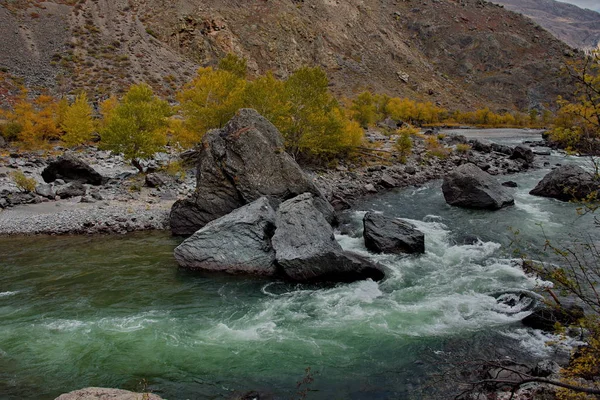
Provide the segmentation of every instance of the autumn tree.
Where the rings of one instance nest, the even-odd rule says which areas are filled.
[[[94,122],[92,118],[92,109],[88,102],[86,93],[83,92],[77,96],[73,104],[69,105],[65,112],[60,125],[64,132],[63,136],[61,138],[65,145],[69,147],[80,145],[91,140],[92,134],[94,130]]]
[[[198,143],[207,130],[222,127],[233,117],[238,109],[242,107],[244,91],[246,81],[235,73],[227,70],[217,70],[209,67],[199,69],[196,77],[177,94],[177,98],[180,103],[180,109],[185,120],[184,128],[196,134]]]
[[[281,130],[286,130],[291,121],[290,117],[291,107],[286,91],[284,82],[275,78],[271,71],[265,74],[248,83],[245,88],[243,101],[244,107],[253,108],[260,114],[269,120]]]
[[[247,61],[245,58],[239,57],[229,52],[225,57],[220,60],[218,66],[218,70],[227,71],[235,75],[241,79],[245,79],[247,74]]]
[[[600,49],[587,56],[566,65],[566,71],[575,83],[575,99],[570,101],[560,97],[558,101],[560,108],[555,121],[555,128],[550,135],[552,139],[565,147],[571,147],[575,150],[593,154],[599,153],[600,148],[599,144],[600,136]]]
[[[33,149],[48,148],[50,140],[56,140],[60,135],[60,130],[57,124],[57,105],[56,101],[53,97],[46,95],[41,95],[31,100],[27,97],[27,92],[24,91],[21,95],[11,111],[4,113],[11,131],[11,136],[16,138],[20,146],[26,149]]]
[[[288,98],[290,108],[289,119],[289,124],[282,130],[288,151],[297,156],[331,157],[347,151],[358,143],[362,137],[362,131],[358,125],[351,123],[328,90],[328,78],[324,71],[317,67],[313,68],[305,67],[293,73],[285,83],[285,92]]]
[[[120,102],[104,116],[105,120],[101,132],[101,148],[124,154],[125,159],[130,160],[134,166],[141,170],[139,159],[146,159],[151,157],[166,145],[166,130],[168,123],[167,119],[171,114],[171,109],[168,103],[156,97],[149,86],[145,84],[138,84],[130,87]]]
[[[378,118],[377,111],[377,106],[375,98],[371,92],[366,91],[358,95],[357,98],[352,102],[351,109],[353,113],[353,117],[361,126],[366,127],[374,124]]]

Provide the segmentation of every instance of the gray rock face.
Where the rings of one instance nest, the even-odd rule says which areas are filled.
[[[575,199],[584,199],[592,193],[600,189],[600,185],[593,175],[578,166],[568,165],[564,165],[547,174],[529,193],[538,196],[554,198],[564,201],[569,201]]]
[[[379,253],[392,253],[396,254],[405,253],[425,253],[424,235],[421,231],[417,230],[415,226],[405,221],[397,219],[388,218],[380,214],[369,212],[364,216],[363,221],[364,228],[363,235],[366,247],[370,250]]]
[[[191,198],[176,202],[171,211],[170,222],[173,234],[188,235],[193,233],[209,222],[263,196],[268,196],[284,200],[309,191],[325,200],[323,196],[294,160],[285,152],[283,138],[277,129],[267,120],[252,109],[241,109],[227,124],[223,129],[210,131],[203,138],[197,166],[197,184],[195,193]]]
[[[57,195],[62,199],[74,197],[79,196],[84,196],[86,193],[86,188],[81,182],[75,181],[59,187],[56,191],[56,195]]]
[[[148,393],[136,393],[124,390],[107,388],[90,387],[63,394],[56,398],[55,400],[127,400],[137,400],[141,399],[154,400],[162,400],[162,398],[154,394]]]
[[[384,278],[384,273],[381,267],[357,255],[350,253],[344,252],[335,239],[332,228],[323,215],[315,206],[313,198],[305,196],[299,196],[281,204],[277,212],[276,230],[271,242],[276,254],[276,261],[287,277],[297,281],[326,281],[347,282],[369,278],[377,280]]]
[[[207,224],[178,246],[174,252],[175,258],[180,265],[185,268],[227,272],[232,273],[244,273],[269,276],[276,273],[275,258],[275,253],[271,245],[271,238],[275,229],[275,212],[266,197],[262,197],[257,200]]]
[[[77,181],[94,185],[101,185],[103,182],[103,177],[90,166],[72,155],[66,154],[49,164],[42,172],[42,177],[47,184],[58,179],[62,179],[67,182],[73,181]]]
[[[535,156],[533,152],[530,148],[527,147],[522,145],[517,145],[513,150],[511,156],[510,154],[510,159],[519,159],[524,161],[529,164],[533,163]]]
[[[491,176],[473,164],[464,164],[457,168],[449,174],[444,177],[442,189],[446,202],[451,205],[468,208],[485,209],[495,210],[510,205],[514,204],[514,198]]]

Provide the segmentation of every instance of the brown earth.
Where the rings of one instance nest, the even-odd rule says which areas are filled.
[[[482,0],[256,0],[243,2],[230,0],[83,0],[74,5],[51,2],[35,3],[28,0],[0,0],[0,53],[0,65],[32,86],[50,87],[54,93],[63,94],[83,88],[101,98],[124,89],[132,82],[147,81],[161,94],[169,95],[192,75],[197,66],[215,65],[219,58],[230,52],[247,57],[251,76],[271,70],[280,78],[305,65],[319,65],[327,70],[334,93],[351,96],[365,89],[396,96],[429,101],[455,110],[487,106],[499,110],[525,109],[554,101],[557,95],[570,92],[559,74],[565,55],[571,54],[567,46],[528,19]]]

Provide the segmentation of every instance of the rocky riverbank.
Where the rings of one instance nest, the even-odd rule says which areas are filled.
[[[193,165],[183,166],[176,152],[160,153],[144,164],[145,174],[141,174],[120,156],[90,146],[76,151],[55,148],[50,154],[9,152],[0,157],[0,235],[31,234],[69,234],[124,233],[133,231],[169,229],[169,215],[172,204],[177,200],[188,197],[195,188],[195,169]],[[459,165],[471,162],[493,175],[509,174],[540,166],[545,162],[542,155],[530,160],[533,155],[515,156],[512,148],[457,136],[447,136],[440,140],[446,149],[455,149],[442,158],[429,155],[424,137],[415,137],[412,155],[407,158],[406,163],[400,163],[394,149],[395,136],[387,136],[376,130],[369,130],[366,137],[376,151],[360,160],[339,163],[335,168],[314,170],[308,173],[315,184],[338,210],[348,208],[359,198],[395,188],[419,185],[433,179],[438,179]],[[46,184],[41,173],[61,154],[69,154],[89,165],[104,178],[100,184],[83,184],[81,188],[61,179]],[[36,190],[27,194],[19,189],[14,181],[15,170],[36,181]],[[459,152],[455,150],[458,144],[470,144],[471,150]]]

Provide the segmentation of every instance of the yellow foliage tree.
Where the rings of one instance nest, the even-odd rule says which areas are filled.
[[[133,165],[142,170],[138,160],[152,157],[157,152],[161,150],[166,144],[166,134],[168,123],[168,118],[171,114],[171,108],[166,102],[157,98],[153,93],[151,88],[145,84],[132,85],[121,101],[110,111],[105,116],[104,127],[101,131],[101,138],[100,147],[118,153],[123,153],[125,159],[131,160]]]
[[[243,98],[246,81],[234,73],[226,70],[215,70],[209,67],[199,69],[196,77],[189,83],[177,95],[181,111],[185,119],[185,128],[197,135],[197,142],[207,130],[223,127],[228,121],[243,104]]]
[[[94,123],[92,117],[92,110],[87,100],[87,95],[83,92],[77,96],[73,104],[68,107],[62,119],[61,127],[64,132],[62,139],[66,146],[70,147],[83,144],[91,140],[91,136],[94,130]]]
[[[57,125],[57,103],[53,97],[46,95],[41,95],[33,100],[28,100],[26,92],[23,92],[14,106],[13,110],[6,113],[6,117],[10,124],[14,129],[15,135],[21,147],[30,150],[48,148],[50,140],[58,139],[60,131]]]
[[[247,83],[244,94],[243,103],[244,107],[253,108],[279,128],[280,130],[284,130],[290,124],[290,114],[291,106],[285,88],[284,82],[275,78],[270,71],[264,75],[259,77],[253,81]]]

